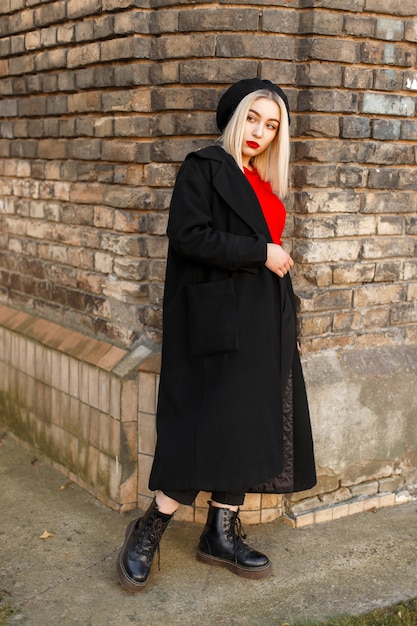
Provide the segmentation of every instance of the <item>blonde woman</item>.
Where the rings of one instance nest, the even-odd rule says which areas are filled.
[[[308,404],[297,346],[295,308],[289,271],[295,262],[281,245],[286,213],[283,201],[288,189],[289,139],[290,113],[285,92],[269,81],[255,78],[238,81],[222,94],[217,111],[217,124],[222,135],[215,145],[188,155],[178,174],[171,202],[168,230],[169,245],[164,300],[162,362],[157,417],[158,438],[149,486],[157,495],[144,515],[129,524],[117,566],[120,583],[131,592],[140,591],[147,583],[156,547],[179,504],[192,505],[199,491],[212,492],[207,521],[199,541],[197,557],[203,563],[225,567],[237,575],[254,579],[266,578],[273,572],[269,558],[243,542],[238,515],[246,493],[283,493],[309,489],[316,480]]]

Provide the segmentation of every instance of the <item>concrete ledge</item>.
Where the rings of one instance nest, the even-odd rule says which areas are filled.
[[[89,337],[75,331],[72,331],[54,323],[0,304],[0,327],[8,329],[35,341],[43,345],[68,355],[86,363],[96,366],[106,371],[110,371],[126,356],[127,351],[109,343]],[[15,362],[17,355],[14,353],[5,355]],[[3,345],[3,354],[7,347]]]

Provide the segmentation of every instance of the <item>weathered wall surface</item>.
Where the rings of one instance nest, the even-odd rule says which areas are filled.
[[[287,91],[292,109],[292,189],[287,202],[288,214],[285,243],[297,262],[292,276],[298,296],[300,333],[316,432],[318,457],[323,476],[318,495],[332,492],[333,501],[356,494],[341,490],[347,465],[365,482],[372,479],[372,463],[386,460],[393,471],[388,475],[375,468],[375,481],[398,476],[400,464],[415,464],[411,452],[417,450],[416,434],[411,425],[416,407],[409,402],[410,388],[397,383],[410,377],[410,354],[399,360],[401,351],[417,343],[417,165],[417,1],[377,0],[218,0],[2,0],[0,8],[0,303],[129,351],[141,344],[155,352],[161,339],[161,309],[165,263],[167,210],[177,168],[188,151],[207,145],[217,136],[214,111],[221,91],[236,79],[256,75],[278,82]],[[381,379],[389,395],[370,410],[365,391],[375,385],[371,369],[382,353],[386,365],[392,357],[396,374],[390,378],[388,364]],[[384,428],[380,447],[363,446],[365,432],[371,439],[392,414],[391,396],[397,400],[396,428]],[[330,444],[324,433],[332,426],[335,412],[338,437]],[[416,489],[410,473],[395,487]],[[362,429],[345,429],[352,417],[360,422]],[[351,383],[359,366],[363,383]],[[315,501],[297,505],[304,511]],[[321,366],[330,374],[324,382]]]
[[[405,502],[417,494],[417,396],[409,390],[414,389],[417,373],[417,345],[412,344],[407,346],[381,346],[344,350],[330,350],[312,353],[304,359],[304,369],[309,395],[318,471],[318,484],[312,491],[292,495],[284,504],[298,526],[316,521],[327,521],[349,514]]]

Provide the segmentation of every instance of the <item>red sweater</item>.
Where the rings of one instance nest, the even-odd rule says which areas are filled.
[[[251,185],[257,197],[262,209],[263,214],[272,238],[273,243],[281,245],[282,243],[281,239],[285,224],[286,216],[286,210],[284,205],[280,199],[273,193],[270,183],[261,179],[257,171],[244,168],[244,174]]]

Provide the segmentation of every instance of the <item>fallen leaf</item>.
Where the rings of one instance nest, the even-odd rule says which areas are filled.
[[[71,481],[69,481],[65,483],[60,486],[60,490],[64,490],[68,489],[71,485],[72,484]]]
[[[40,539],[47,539],[53,536],[53,534],[49,533],[46,529],[40,537]]]

